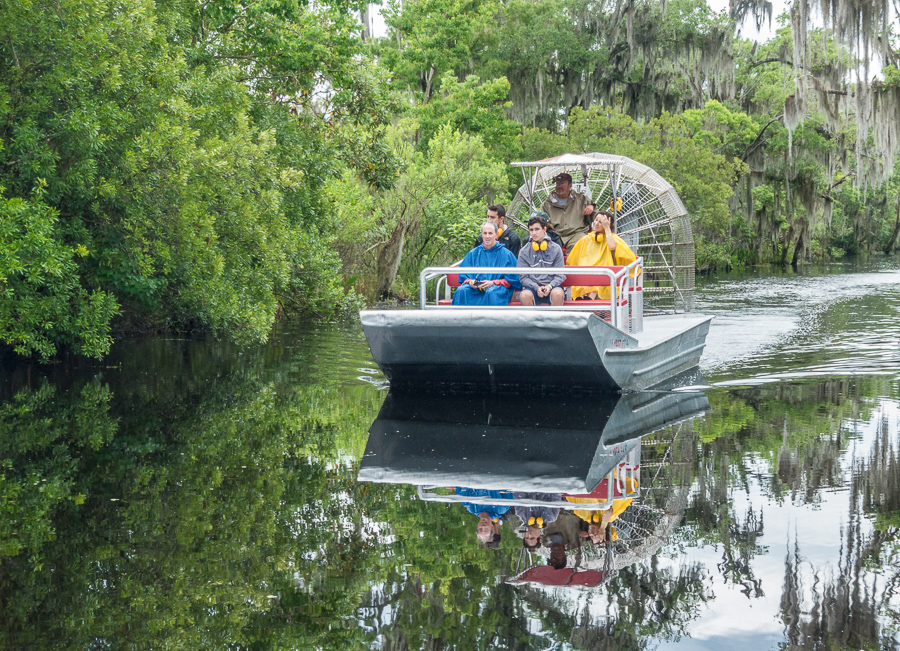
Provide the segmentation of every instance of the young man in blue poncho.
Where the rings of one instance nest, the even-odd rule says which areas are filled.
[[[461,274],[459,278],[461,285],[453,296],[453,305],[507,305],[514,290],[521,287],[517,274],[485,274]],[[518,259],[502,244],[497,241],[497,225],[488,221],[481,226],[482,243],[467,253],[461,263],[460,267],[515,267]]]

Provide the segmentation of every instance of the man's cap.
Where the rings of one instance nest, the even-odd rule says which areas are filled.
[[[564,172],[555,176],[553,180],[556,181],[564,180],[570,182],[570,184],[573,180],[571,175],[565,172]]]
[[[530,218],[537,217],[542,219],[547,222],[549,222],[549,215],[545,212],[541,210],[535,210],[530,213]]]

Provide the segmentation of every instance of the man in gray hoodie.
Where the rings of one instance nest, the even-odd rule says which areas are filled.
[[[530,239],[520,248],[517,267],[540,268],[561,268],[565,266],[561,247],[553,242],[547,234],[548,224],[548,215],[542,211],[533,211],[529,219],[528,224]],[[567,277],[563,274],[520,275],[522,287],[520,299],[523,306],[532,306],[536,304],[559,306],[563,305],[565,291],[560,287]]]

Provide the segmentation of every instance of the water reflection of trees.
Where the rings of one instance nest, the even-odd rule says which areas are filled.
[[[364,570],[370,538],[360,514],[371,508],[373,497],[359,493],[352,467],[341,461],[359,447],[382,398],[373,390],[326,385],[295,386],[296,368],[287,357],[273,367],[270,347],[236,361],[219,355],[199,356],[190,346],[156,341],[108,369],[12,369],[0,409],[0,436],[3,496],[28,506],[25,516],[10,512],[6,498],[0,516],[0,648],[210,648],[245,647],[266,640],[312,649],[325,634],[336,640],[361,637],[361,629],[341,627],[342,618],[354,615],[358,595],[369,585]],[[325,578],[313,595],[299,587],[303,573]],[[30,532],[23,549],[14,549],[9,541]]]
[[[764,533],[764,511],[750,507],[740,514],[730,505],[734,490],[750,494],[749,482],[753,480],[775,501],[786,499],[802,504],[817,504],[825,492],[846,486],[844,460],[851,442],[858,440],[857,424],[871,418],[891,386],[883,380],[861,378],[733,391],[723,396],[710,396],[714,411],[718,403],[726,405],[719,417],[714,414],[697,428],[705,443],[696,472],[696,493],[685,520],[697,524],[699,542],[720,545],[723,551],[718,568],[727,582],[743,584],[747,597],[762,596],[761,587],[752,570],[753,558],[767,549],[756,542]],[[791,648],[897,648],[886,623],[900,624],[900,618],[895,613],[900,576],[897,540],[900,508],[900,464],[897,459],[896,425],[892,433],[888,419],[881,417],[881,432],[868,457],[852,460],[850,491],[850,521],[843,531],[840,557],[836,562],[837,569],[813,568],[803,557],[803,550],[795,545],[786,555],[781,604],[786,636]]]
[[[506,585],[521,542],[507,530],[500,551],[486,550],[475,540],[472,517],[457,506],[416,501],[410,488],[357,484],[355,462],[383,395],[366,387],[346,387],[329,380],[310,358],[273,346],[244,356],[238,364],[220,349],[208,356],[188,344],[153,341],[130,357],[79,372],[10,370],[13,386],[0,401],[0,476],[5,500],[0,513],[0,648],[180,647],[201,648],[469,648],[550,649],[565,644],[582,649],[643,649],[684,635],[710,598],[714,572],[755,600],[764,594],[753,561],[765,551],[767,516],[759,504],[735,509],[730,498],[756,480],[770,499],[814,503],[823,492],[842,485],[849,443],[858,440],[853,423],[871,416],[885,385],[865,380],[712,393],[713,415],[650,435],[642,444],[642,504],[682,515],[662,555],[625,568],[590,597],[562,598],[551,591]],[[900,589],[900,464],[895,423],[884,418],[881,435],[851,466],[852,519],[845,528],[838,569],[815,575],[799,548],[786,555],[782,597],[786,643],[805,648],[893,648],[884,624],[895,620]],[[723,553],[716,567],[683,561],[683,547],[716,544]]]

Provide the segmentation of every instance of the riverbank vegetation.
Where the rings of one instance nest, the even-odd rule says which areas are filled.
[[[519,182],[506,163],[573,151],[601,151],[625,155],[655,168],[678,189],[693,220],[701,272],[759,263],[797,264],[896,249],[900,233],[900,47],[894,6],[887,2],[813,4],[797,0],[788,14],[775,18],[773,36],[760,43],[742,36],[742,30],[774,24],[769,3],[732,2],[730,13],[715,13],[701,0],[410,0],[382,5],[386,35],[372,37],[367,6],[342,0],[318,3],[157,0],[28,0],[0,5],[0,343],[24,355],[53,356],[61,346],[96,357],[108,351],[113,330],[203,330],[241,342],[265,340],[275,319],[287,313],[328,317],[384,297],[412,297],[421,264],[451,262],[469,249],[488,202],[508,202]]]

